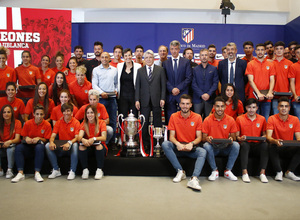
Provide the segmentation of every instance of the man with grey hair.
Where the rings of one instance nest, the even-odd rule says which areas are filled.
[[[154,54],[152,50],[147,50],[144,54],[145,65],[139,69],[138,69],[136,81],[135,100],[135,105],[138,110],[145,116],[145,124],[142,131],[144,146],[150,146],[150,142],[148,132],[149,120],[150,112],[152,109],[153,115],[153,121],[154,127],[162,127],[161,107],[164,107],[165,102],[166,86],[166,82],[165,73],[163,68],[154,64]]]
[[[160,59],[155,61],[154,64],[160,66],[162,66],[162,63],[167,60],[168,52],[168,47],[164,45],[161,45],[160,47],[159,45],[158,52]]]
[[[189,86],[191,82],[192,78],[192,69],[190,65],[190,60],[179,56],[180,48],[180,42],[174,39],[170,44],[170,50],[172,57],[168,58],[163,64],[163,68],[165,69],[166,75],[167,86],[166,107],[166,121],[167,123],[171,115],[171,114],[177,112],[179,107],[178,105],[180,102],[180,96],[183,94],[188,94]]]
[[[219,62],[218,68],[218,72],[219,78],[223,90],[223,86],[228,83],[232,83],[235,87],[240,100],[244,103],[245,99],[245,85],[246,85],[248,81],[247,76],[245,76],[245,72],[247,67],[247,62],[244,60],[240,59],[236,57],[237,52],[237,48],[235,43],[231,42],[226,45],[226,50],[228,57],[228,58],[223,60]]]

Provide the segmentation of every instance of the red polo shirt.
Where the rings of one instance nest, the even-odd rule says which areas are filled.
[[[34,119],[32,119],[25,122],[21,135],[24,137],[28,137],[27,136],[31,138],[39,137],[47,139],[49,139],[51,135],[51,127],[50,123],[44,120],[38,125],[36,124]]]
[[[219,60],[214,59],[214,61],[213,62],[209,61],[208,62],[209,64],[214,66],[218,68]]]
[[[266,130],[273,130],[272,138],[276,139],[289,140],[293,140],[295,131],[296,132],[300,132],[300,124],[299,119],[295,116],[289,115],[287,120],[285,121],[282,120],[279,116],[279,114],[277,114],[269,117]]]
[[[32,99],[34,98],[30,99],[27,103],[25,110],[25,114],[27,114],[31,117],[29,118],[33,118],[34,108],[33,103],[34,99]],[[51,99],[49,99],[49,103],[48,110],[47,114],[45,118],[50,118],[51,113],[53,109],[55,106],[54,101]],[[45,107],[43,102],[40,101],[37,103]]]
[[[4,69],[0,68],[0,90],[6,90],[6,83],[9,82],[16,82],[16,73],[14,69],[6,65],[6,67]]]
[[[16,134],[20,134],[21,136],[22,126],[20,121],[16,119],[15,121],[15,125],[13,134],[11,136],[10,134],[10,130],[11,124],[7,124],[5,123],[3,132],[3,136],[0,135],[0,139],[2,142],[6,142],[6,141],[14,139]]]
[[[79,121],[73,117],[72,117],[71,121],[68,123],[65,122],[63,118],[57,121],[54,126],[53,130],[53,134],[54,133],[59,135],[59,140],[71,140],[75,138],[75,135],[78,135],[79,131],[80,125]]]
[[[205,133],[209,136],[211,136],[214,138],[228,139],[230,133],[235,133],[238,131],[237,128],[236,123],[232,117],[226,114],[224,114],[224,116],[220,121],[216,119],[214,114],[209,115],[211,116],[206,117],[203,123],[203,133]]]
[[[43,71],[40,67],[39,69],[41,77],[41,81],[46,83],[48,87],[52,84],[54,83],[55,73],[52,69],[48,68],[44,74]]]
[[[70,70],[68,68],[64,67],[60,70],[57,69],[57,67],[55,67],[51,69],[55,72],[55,74],[60,71],[61,72],[65,72],[66,70]]]
[[[109,116],[106,109],[104,105],[100,103],[98,103],[96,109],[97,107],[98,117],[98,118],[104,120],[108,118],[109,118]],[[83,105],[78,111],[75,116],[76,119],[78,120],[82,120],[84,117],[85,110],[86,108],[89,104],[85,104],[87,105]]]
[[[274,91],[279,92],[289,92],[290,90],[290,86],[288,76],[289,71],[290,67],[293,63],[291,61],[284,58],[279,62],[276,58],[273,62],[275,69],[276,74],[275,78],[275,82]]]
[[[182,142],[188,143],[196,139],[196,131],[201,131],[202,129],[202,119],[200,115],[190,111],[191,115],[187,118],[184,118],[181,114],[181,110],[177,112],[172,114],[170,118],[168,126],[168,130],[174,130],[175,132],[175,137],[177,141]]]
[[[239,114],[243,114],[244,113],[244,109],[243,104],[239,99],[238,101],[238,106],[236,110],[233,110],[233,105],[232,101],[228,106],[226,103],[226,106],[225,113],[230,116],[234,118],[235,119],[237,118]],[[216,112],[215,111],[214,107],[212,110],[212,113]]]
[[[54,121],[58,121],[59,120],[63,117],[63,113],[61,111],[61,104],[59,104],[59,105],[53,108],[50,119]],[[74,104],[73,106],[73,116],[75,116],[78,111],[78,109]]]
[[[20,114],[21,114],[21,115],[25,113],[25,107],[24,102],[20,99],[15,97],[13,101],[14,102],[9,102],[7,98],[8,97],[1,97],[0,100],[0,108],[1,110],[4,105],[11,105],[14,111],[15,118],[18,119]]]
[[[300,96],[300,61],[297,62],[291,65],[289,70],[288,77],[289,78],[295,78],[295,90],[297,95]],[[293,101],[295,101],[294,98]]]
[[[68,75],[66,75],[66,80],[69,86],[72,82],[73,82],[77,80],[76,77],[76,73],[71,73],[71,71],[68,71]]]
[[[79,108],[84,105],[89,103],[88,96],[88,92],[91,88],[92,90],[92,85],[89,81],[85,80],[83,85],[81,86],[79,85],[77,80],[73,82],[69,85],[70,94],[74,95],[77,102]]]

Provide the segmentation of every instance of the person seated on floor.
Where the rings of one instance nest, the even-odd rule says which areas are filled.
[[[45,113],[44,107],[38,103],[34,108],[34,112],[33,114],[34,118],[27,121],[24,125],[21,135],[23,139],[22,143],[16,146],[15,153],[15,159],[18,171],[18,174],[10,181],[15,183],[25,179],[24,168],[24,159],[27,157],[33,157],[34,155],[35,161],[35,174],[34,179],[38,182],[42,182],[44,181],[40,174],[44,159],[45,142],[50,138],[52,129],[50,123],[44,119]]]
[[[259,142],[261,141],[256,141],[246,140],[246,136],[261,137],[266,137],[266,121],[264,117],[256,113],[258,109],[257,99],[251,98],[245,102],[246,113],[242,115],[237,117],[236,121],[238,130],[237,135],[237,139],[240,143],[240,151],[242,174],[242,180],[246,183],[250,183],[250,180],[247,169],[249,152],[250,152],[256,155],[260,155],[260,169],[261,167],[260,176],[260,180],[264,183],[268,183],[268,180],[265,174],[266,169],[268,161],[268,145],[265,141]]]
[[[191,178],[187,184],[188,187],[200,191],[201,189],[198,178],[202,170],[203,166],[205,162],[206,155],[206,151],[202,148],[199,145],[201,141],[202,134],[202,119],[200,115],[195,113],[190,110],[192,106],[192,99],[188,94],[183,94],[180,98],[179,107],[180,105],[181,110],[171,115],[168,126],[170,133],[169,141],[163,141],[162,147],[166,156],[171,163],[174,168],[177,172],[176,176],[173,180],[174,183],[178,183],[182,180],[186,178],[185,172],[179,162],[176,156],[185,156],[193,158],[197,158],[196,159],[195,167]]]
[[[73,112],[73,104],[66,103],[61,106],[61,110],[63,113],[63,118],[62,118],[56,122],[52,132],[51,137],[49,141],[46,145],[46,152],[49,160],[53,168],[52,173],[47,178],[52,179],[62,175],[61,174],[57,161],[57,156],[61,157],[65,155],[70,155],[71,161],[71,165],[68,177],[66,178],[69,180],[75,179],[75,173],[77,168],[78,160],[78,143],[77,143],[80,124],[78,120],[72,116]],[[67,142],[61,146],[57,146],[54,141],[57,135],[59,136],[59,140],[66,140]]]
[[[300,141],[300,123],[298,118],[289,114],[290,109],[290,105],[288,97],[282,97],[278,99],[278,109],[279,113],[275,115],[270,116],[268,120],[267,127],[267,131],[266,136],[269,143],[269,147],[270,157],[273,167],[276,172],[275,180],[279,181],[283,181],[283,174],[282,169],[280,163],[280,156],[288,157],[291,158],[287,171],[285,173],[285,177],[295,181],[300,181],[300,177],[296,176],[294,173],[300,162],[300,150],[299,146],[295,147],[289,146],[282,146],[284,140],[293,140],[295,135],[297,141]]]
[[[105,121],[98,118],[97,115],[97,110],[95,106],[88,105],[85,110],[84,120],[81,124],[79,131],[78,140],[82,142],[79,147],[79,159],[81,163],[83,170],[82,179],[88,179],[89,175],[88,164],[88,154],[93,150],[95,150],[96,159],[97,163],[97,168],[96,173],[94,178],[99,181],[103,176],[103,171],[102,171],[104,164],[104,159],[107,149],[105,142],[106,138],[106,126]]]
[[[7,166],[8,168],[6,174],[6,178],[9,179],[13,177],[13,173],[12,171],[14,164],[14,159],[15,145],[19,143],[20,141],[20,137],[22,129],[22,126],[20,121],[16,119],[15,118],[14,112],[13,108],[9,105],[5,105],[1,108],[0,117],[0,176],[3,176],[4,174],[3,170],[1,166],[1,157],[4,157],[5,153],[7,156],[7,161],[8,165]]]
[[[86,107],[89,105],[96,107],[98,113],[97,114],[97,115],[100,120],[104,120],[106,124],[107,133],[106,144],[108,144],[113,136],[113,129],[109,124],[110,121],[109,116],[105,107],[103,104],[99,103],[100,92],[98,90],[92,89],[90,90],[89,91],[89,104],[87,104],[81,107],[78,111],[75,116],[76,119],[80,121],[83,120]]]
[[[230,180],[236,181],[237,177],[231,171],[238,156],[240,146],[236,141],[236,136],[237,128],[235,120],[230,116],[225,113],[226,103],[224,99],[220,96],[215,98],[213,107],[215,111],[203,121],[203,127],[202,131],[203,135],[202,139],[204,143],[203,147],[207,152],[207,160],[209,164],[212,169],[212,173],[208,178],[208,180],[213,181],[219,177],[219,173],[216,164],[215,160],[215,156],[220,155],[224,155],[229,157],[227,162],[226,169],[224,172],[224,177]],[[213,139],[229,139],[231,143],[212,143]]]

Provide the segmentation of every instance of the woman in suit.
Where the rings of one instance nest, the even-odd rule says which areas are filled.
[[[132,61],[132,50],[127,48],[123,52],[124,63],[120,63],[117,65],[118,75],[118,107],[119,113],[124,115],[126,117],[130,111],[131,110],[136,117],[137,115],[137,110],[135,106],[135,84],[136,82],[137,70],[142,66]]]

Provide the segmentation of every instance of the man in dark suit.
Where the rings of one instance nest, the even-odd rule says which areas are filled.
[[[172,113],[178,112],[178,105],[180,102],[180,96],[183,94],[188,94],[189,86],[191,82],[192,78],[192,69],[190,65],[190,60],[179,56],[180,48],[180,43],[175,40],[170,43],[170,51],[172,56],[162,63],[166,73],[167,86],[166,109],[166,115],[167,123]]]
[[[165,73],[163,68],[154,64],[154,54],[152,50],[147,50],[144,55],[145,66],[138,69],[136,81],[135,100],[135,105],[138,110],[145,116],[145,124],[142,131],[142,134],[144,145],[150,146],[150,141],[148,131],[150,111],[153,110],[153,121],[154,127],[162,127],[162,123],[161,110],[165,103],[166,91],[166,82]]]
[[[244,60],[240,59],[236,57],[237,50],[236,45],[235,43],[228,43],[226,46],[226,50],[228,57],[228,58],[223,60],[219,62],[218,69],[218,73],[220,82],[222,86],[222,87],[227,83],[233,83],[236,88],[236,90],[238,94],[240,100],[244,103],[245,99],[245,86],[247,82],[247,78],[245,75],[246,68],[248,63]]]

